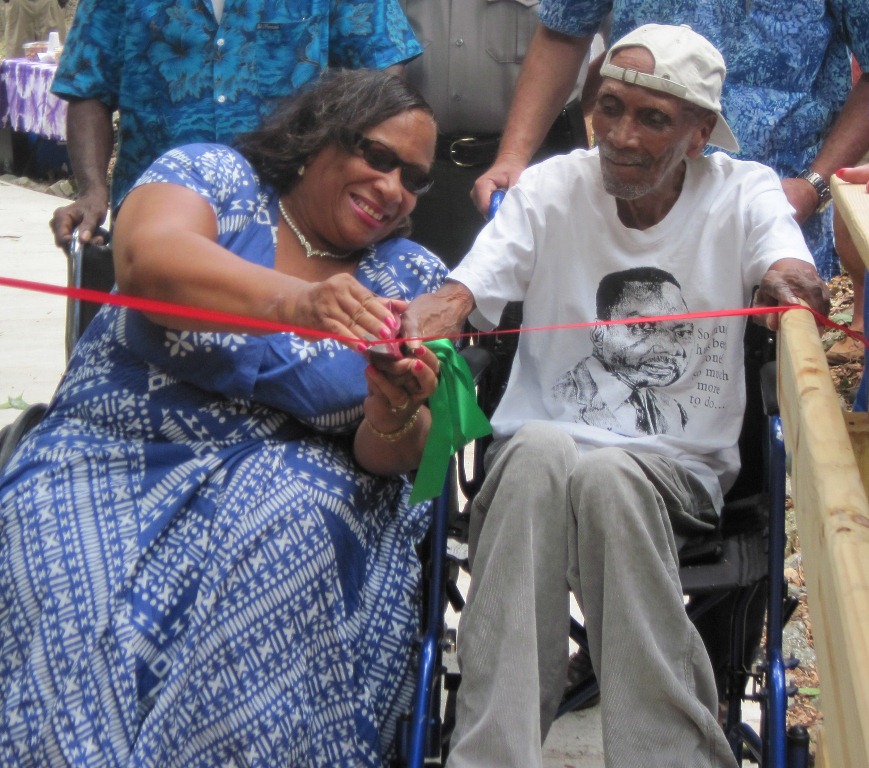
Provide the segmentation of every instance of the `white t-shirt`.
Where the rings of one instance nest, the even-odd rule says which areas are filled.
[[[449,276],[472,290],[478,308],[470,320],[485,328],[498,323],[506,301],[524,301],[523,329],[506,392],[491,421],[496,437],[512,436],[527,421],[555,422],[573,436],[581,448],[615,446],[674,457],[698,475],[717,507],[738,473],[738,441],[744,408],[743,317],[700,319],[596,328],[532,329],[596,321],[597,290],[606,276],[643,267],[653,270],[628,273],[623,289],[616,275],[603,282],[611,289],[602,295],[603,306],[614,306],[613,317],[667,315],[748,307],[754,287],[772,264],[783,257],[813,262],[776,175],[758,163],[734,160],[721,153],[689,161],[681,195],[662,222],[644,231],[624,227],[617,215],[615,198],[604,190],[597,151],[578,150],[528,168],[506,196],[496,217],[488,224],[465,259]]]

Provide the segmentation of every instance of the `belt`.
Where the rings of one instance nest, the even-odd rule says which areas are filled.
[[[442,136],[438,137],[436,148],[436,157],[440,160],[446,161],[460,167],[474,167],[491,165],[495,161],[500,140],[499,133],[479,136],[469,136],[465,135],[453,136]]]
[[[482,166],[490,166],[496,158],[501,136],[500,134],[486,134],[478,136],[466,135],[447,135],[437,137],[436,158],[459,167],[471,168]],[[580,103],[576,100],[567,105],[558,115],[544,140],[540,151],[546,156],[569,152],[578,147],[589,147]]]

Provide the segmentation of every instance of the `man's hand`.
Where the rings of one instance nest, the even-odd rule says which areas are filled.
[[[423,294],[414,299],[402,316],[402,325],[397,337],[411,338],[407,345],[411,350],[423,345],[421,339],[440,338],[457,338],[462,331],[465,321],[475,307],[474,299],[469,289],[460,283],[448,280],[435,294]]]
[[[50,222],[50,226],[54,234],[55,242],[58,247],[64,248],[70,241],[75,228],[79,227],[79,235],[82,243],[93,242],[97,244],[102,243],[103,238],[99,235],[93,235],[96,231],[105,221],[108,208],[107,189],[102,191],[84,195],[69,205],[56,209]]]
[[[478,178],[471,192],[471,198],[482,215],[488,218],[490,200],[493,193],[499,189],[508,189],[514,185],[526,167],[526,163],[517,155],[510,153],[499,154],[492,166],[482,175]]]
[[[109,192],[107,174],[114,143],[112,107],[96,99],[71,99],[68,106],[67,125],[68,152],[72,169],[80,194],[75,202],[56,210],[50,224],[57,246],[64,248],[70,240],[74,230],[77,226],[82,243],[92,242],[98,243],[100,239],[94,237],[95,230],[106,220],[109,203]]]
[[[798,305],[801,299],[818,312],[826,316],[829,312],[830,306],[829,292],[826,283],[820,279],[813,265],[797,259],[781,259],[773,264],[763,277],[754,298],[754,306],[763,307]],[[778,331],[780,320],[779,314],[769,314],[759,321],[773,331]]]
[[[784,178],[781,183],[786,196],[794,210],[794,218],[801,226],[816,211],[819,201],[818,194],[814,187],[807,180],[800,178]]]
[[[551,30],[542,24],[538,24],[529,46],[518,77],[500,145],[499,154],[491,168],[478,179],[472,192],[472,199],[483,216],[487,218],[490,196],[496,188],[508,189],[513,186],[540,146],[575,85],[581,66],[587,54],[594,35],[576,37]]]

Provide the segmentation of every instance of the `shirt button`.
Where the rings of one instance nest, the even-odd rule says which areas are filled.
[[[217,97],[217,101],[220,103],[224,103],[226,100],[226,96],[222,94]]]
[[[219,47],[223,47],[225,44],[225,40],[224,38],[220,38],[216,41],[216,45]]]
[[[463,38],[457,38],[455,42],[456,47],[460,47],[464,45],[464,41]]]

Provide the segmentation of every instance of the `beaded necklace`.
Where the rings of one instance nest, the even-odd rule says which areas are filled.
[[[301,232],[285,208],[283,202],[279,199],[278,204],[279,210],[284,220],[302,245],[306,253],[306,258],[321,257],[333,259],[347,259],[352,254],[338,254],[328,251],[314,248]]]

